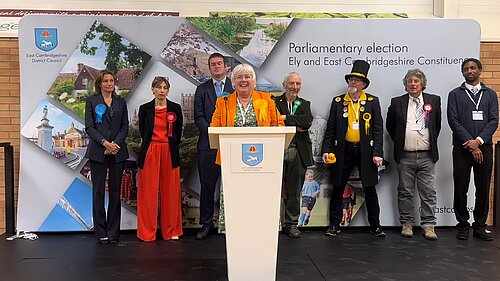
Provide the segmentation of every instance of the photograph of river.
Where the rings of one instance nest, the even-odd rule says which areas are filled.
[[[186,18],[198,28],[205,32],[212,38],[217,40],[221,43],[226,46],[255,67],[259,68],[263,63],[274,47],[286,30],[292,20],[291,18],[263,18],[241,17],[213,17],[201,18],[198,17],[194,18]]]

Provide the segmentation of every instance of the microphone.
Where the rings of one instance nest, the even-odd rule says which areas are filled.
[[[225,127],[229,126],[228,125],[228,110],[227,103],[228,97],[226,96],[230,93],[227,93],[227,94],[223,96],[225,104],[226,118],[225,123]],[[223,94],[226,93],[225,91]]]
[[[279,126],[279,122],[278,111],[279,113],[277,106],[277,101],[275,96],[271,94],[271,98],[274,102],[275,107],[276,123],[277,128]]]

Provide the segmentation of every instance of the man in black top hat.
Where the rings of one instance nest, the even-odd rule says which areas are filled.
[[[347,92],[334,98],[331,105],[327,126],[322,145],[323,161],[330,166],[333,189],[331,194],[330,207],[330,225],[325,234],[329,236],[335,236],[340,233],[340,224],[342,217],[342,196],[353,167],[357,166],[363,186],[371,234],[377,237],[385,237],[385,233],[381,230],[379,217],[380,211],[377,194],[375,186],[378,182],[378,169],[383,163],[383,123],[379,99],[375,96],[364,92],[370,82],[367,76],[370,66],[365,60],[355,60],[351,73],[346,75],[345,79],[348,84]],[[332,164],[329,159],[330,152],[336,156],[336,162]]]

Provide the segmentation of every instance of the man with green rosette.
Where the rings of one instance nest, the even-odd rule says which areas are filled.
[[[312,123],[313,118],[310,107],[310,102],[298,96],[301,89],[301,78],[299,74],[295,72],[291,72],[285,76],[283,83],[285,91],[282,95],[276,98],[276,106],[286,126],[295,126],[297,131],[289,146],[285,151],[284,159],[283,180],[284,187],[283,192],[282,208],[284,208],[283,225],[284,232],[290,237],[295,238],[299,238],[301,233],[297,227],[300,211],[300,194],[304,182],[306,169],[309,166],[313,165],[312,152],[312,143],[309,136],[308,131]]]

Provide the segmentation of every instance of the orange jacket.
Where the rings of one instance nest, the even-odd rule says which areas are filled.
[[[252,93],[252,103],[255,111],[258,124],[259,127],[274,126],[284,126],[283,119],[279,118],[280,114],[276,108],[275,103],[270,94],[253,90]],[[234,127],[234,121],[236,116],[237,104],[237,99],[236,92],[234,92],[227,96],[227,101],[222,97],[217,99],[215,111],[212,117],[210,127]],[[220,156],[220,150],[217,155],[216,164],[220,165],[221,161]],[[227,109],[225,108],[227,103]]]

